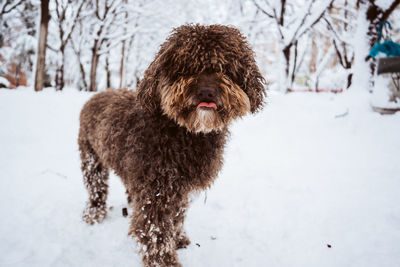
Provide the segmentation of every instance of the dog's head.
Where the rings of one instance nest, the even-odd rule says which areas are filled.
[[[254,59],[254,54],[245,39],[237,29],[230,27],[219,25],[202,26],[198,25],[184,25],[174,30],[165,43],[161,45],[161,48],[154,60],[146,71],[138,89],[138,98],[143,107],[151,112],[160,111],[180,125],[192,132],[201,132],[220,131],[229,124],[232,120],[243,116],[249,112],[254,113],[260,110],[264,104],[265,90],[263,85],[265,81],[260,73]]]

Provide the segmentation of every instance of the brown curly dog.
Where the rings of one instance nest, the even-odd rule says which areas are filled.
[[[92,97],[84,106],[80,118],[79,146],[81,155],[84,183],[89,193],[89,199],[82,218],[88,223],[101,222],[106,216],[107,181],[110,168],[120,177],[126,187],[129,203],[133,210],[129,234],[137,239],[141,249],[145,266],[181,266],[178,260],[176,250],[187,246],[190,242],[183,231],[183,223],[188,205],[189,193],[206,189],[213,183],[223,163],[223,152],[228,132],[227,126],[234,120],[250,112],[255,113],[262,108],[265,96],[264,81],[254,60],[254,54],[243,36],[236,28],[219,25],[204,26],[196,25],[186,25],[176,28],[160,49],[154,60],[146,71],[137,91],[119,90],[102,92]]]

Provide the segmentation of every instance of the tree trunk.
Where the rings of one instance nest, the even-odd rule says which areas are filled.
[[[106,84],[107,89],[111,88],[111,73],[109,65],[109,59],[107,55],[106,60],[106,70],[107,86]]]
[[[125,70],[125,64],[126,44],[126,40],[123,40],[122,45],[121,57],[120,66],[120,81],[119,88],[124,88],[126,87]],[[125,27],[124,27],[124,34],[125,36],[127,32],[127,28]],[[125,12],[125,19],[129,18],[128,17],[128,12]],[[124,0],[124,3],[127,4],[127,0]]]
[[[294,61],[292,69],[291,77],[290,82],[290,86],[292,86],[295,80],[296,74],[296,69],[298,53],[298,41],[296,41],[294,45]]]
[[[125,74],[124,76],[125,70],[125,51],[126,41],[124,40],[122,44],[122,52],[120,64],[120,83],[119,88],[121,88],[126,87]]]
[[[282,51],[284,55],[285,61],[285,72],[287,78],[289,76],[290,62],[290,53],[291,45],[289,45],[285,47]]]
[[[62,45],[60,49],[61,53],[61,65],[57,68],[56,79],[56,90],[62,91],[65,85],[64,73],[65,65],[65,47],[63,46]]]
[[[38,44],[37,55],[36,71],[35,76],[35,91],[39,91],[43,90],[45,72],[46,62],[46,48],[47,42],[48,24],[50,19],[49,8],[49,0],[41,0],[41,15],[40,28]]]
[[[289,44],[282,50],[284,56],[285,62],[285,85],[287,88],[285,88],[285,92],[286,92],[291,88],[288,88],[289,85],[288,81],[289,81],[290,62],[290,51],[292,46],[293,45]]]
[[[94,45],[92,49],[92,56],[91,65],[90,76],[90,80],[89,91],[93,92],[97,91],[96,82],[97,67],[99,58],[99,55],[97,54],[98,44],[98,40],[96,39],[94,43]]]
[[[346,89],[350,88],[350,87],[352,83],[352,81],[353,73],[349,73],[347,77],[347,85]]]
[[[80,74],[81,72],[82,82],[83,88],[80,89],[85,89],[83,90],[88,91],[88,86],[86,80],[86,75],[83,64],[82,64],[80,60],[79,59]]]
[[[17,88],[20,84],[21,70],[22,66],[21,68],[21,62],[20,62],[16,65],[15,76],[15,85]]]

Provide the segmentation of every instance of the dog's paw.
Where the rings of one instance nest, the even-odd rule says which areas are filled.
[[[106,218],[107,214],[106,208],[104,207],[92,207],[88,205],[84,210],[83,213],[82,217],[85,222],[89,224],[100,223]]]
[[[190,245],[191,242],[189,238],[184,234],[182,235],[180,235],[177,241],[176,245],[176,249],[180,249],[185,248],[189,245]]]

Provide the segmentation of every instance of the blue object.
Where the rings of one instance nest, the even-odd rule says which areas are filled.
[[[379,37],[378,41],[372,48],[369,53],[370,56],[374,58],[379,54],[382,53],[386,55],[386,57],[399,56],[400,56],[400,44],[395,43],[391,40],[386,40],[381,43],[380,42],[382,38],[382,26],[383,24],[387,24],[389,28],[390,29],[391,29],[391,25],[388,21],[384,21],[379,24]]]
[[[382,36],[382,25],[387,24],[390,31],[391,30],[392,30],[391,24],[387,21],[383,21],[379,23],[378,28],[379,34],[378,43],[381,40]]]
[[[400,45],[396,43],[391,40],[387,40],[382,43],[378,43],[373,46],[369,53],[370,56],[374,58],[380,53],[382,53],[386,55],[388,57],[396,56],[400,56]]]

